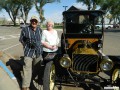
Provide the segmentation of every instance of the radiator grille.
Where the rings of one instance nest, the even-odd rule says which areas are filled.
[[[83,54],[73,54],[72,65],[72,69],[76,71],[80,71],[89,72],[96,72],[97,71],[98,61],[98,56],[97,55]]]

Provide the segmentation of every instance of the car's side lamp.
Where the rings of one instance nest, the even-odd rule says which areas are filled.
[[[68,54],[64,54],[62,58],[60,60],[60,65],[65,68],[69,68],[71,65],[71,60]]]
[[[99,54],[101,54],[102,58],[100,65],[100,68],[104,71],[108,71],[112,69],[113,67],[113,61],[100,50],[98,50]]]

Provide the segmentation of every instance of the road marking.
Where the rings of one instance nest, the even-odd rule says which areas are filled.
[[[10,35],[0,36],[0,41],[9,39],[18,38],[19,38],[20,34],[12,34],[14,35]]]
[[[109,36],[120,37],[120,35],[106,35],[104,36]]]
[[[17,43],[19,44],[13,45],[11,46],[2,50],[3,51],[5,51],[16,46],[20,45],[22,43]]]
[[[0,60],[0,65],[4,70],[10,77],[12,79],[16,79],[16,78],[12,72],[5,66],[7,65],[3,65],[5,64],[1,61],[3,60]]]

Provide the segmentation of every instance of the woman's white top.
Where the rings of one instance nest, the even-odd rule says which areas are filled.
[[[59,39],[58,34],[56,30],[52,30],[54,31],[51,33],[47,30],[43,30],[42,37],[42,42],[45,42],[49,44],[47,45],[54,45],[58,46],[59,42]],[[58,48],[54,50],[49,49],[45,47],[43,47],[43,51],[48,52],[54,52],[58,50]]]

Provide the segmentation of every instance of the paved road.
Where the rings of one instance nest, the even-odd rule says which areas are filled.
[[[116,55],[120,56],[120,30],[108,30],[105,32],[104,43],[104,47],[103,45],[104,49],[103,49],[105,54],[110,55],[114,55],[118,56]]]
[[[16,58],[18,58],[23,55],[22,45],[20,44],[18,40],[19,40],[19,36],[21,29],[18,27],[6,27],[0,26],[0,51],[4,51],[4,52],[8,53]],[[104,43],[104,48],[103,50],[106,55],[119,56],[120,56],[120,30],[108,30],[105,32]],[[63,87],[62,90],[73,90],[73,88],[69,87],[65,88],[67,87]],[[60,31],[62,30],[58,30],[59,36],[60,36],[62,32]],[[78,88],[74,88],[74,90],[78,90]],[[82,90],[84,89],[79,89]]]
[[[6,27],[0,26],[0,51],[2,50],[11,54],[14,56],[22,55],[22,47],[18,40],[19,40],[19,36],[21,29],[18,27]],[[105,54],[110,55],[120,55],[120,44],[119,46],[120,42],[120,31],[118,30],[108,30],[105,32],[104,43],[104,48],[103,50]],[[59,36],[60,36],[62,32],[60,31],[62,30],[58,30]],[[12,49],[12,53],[11,51]]]

